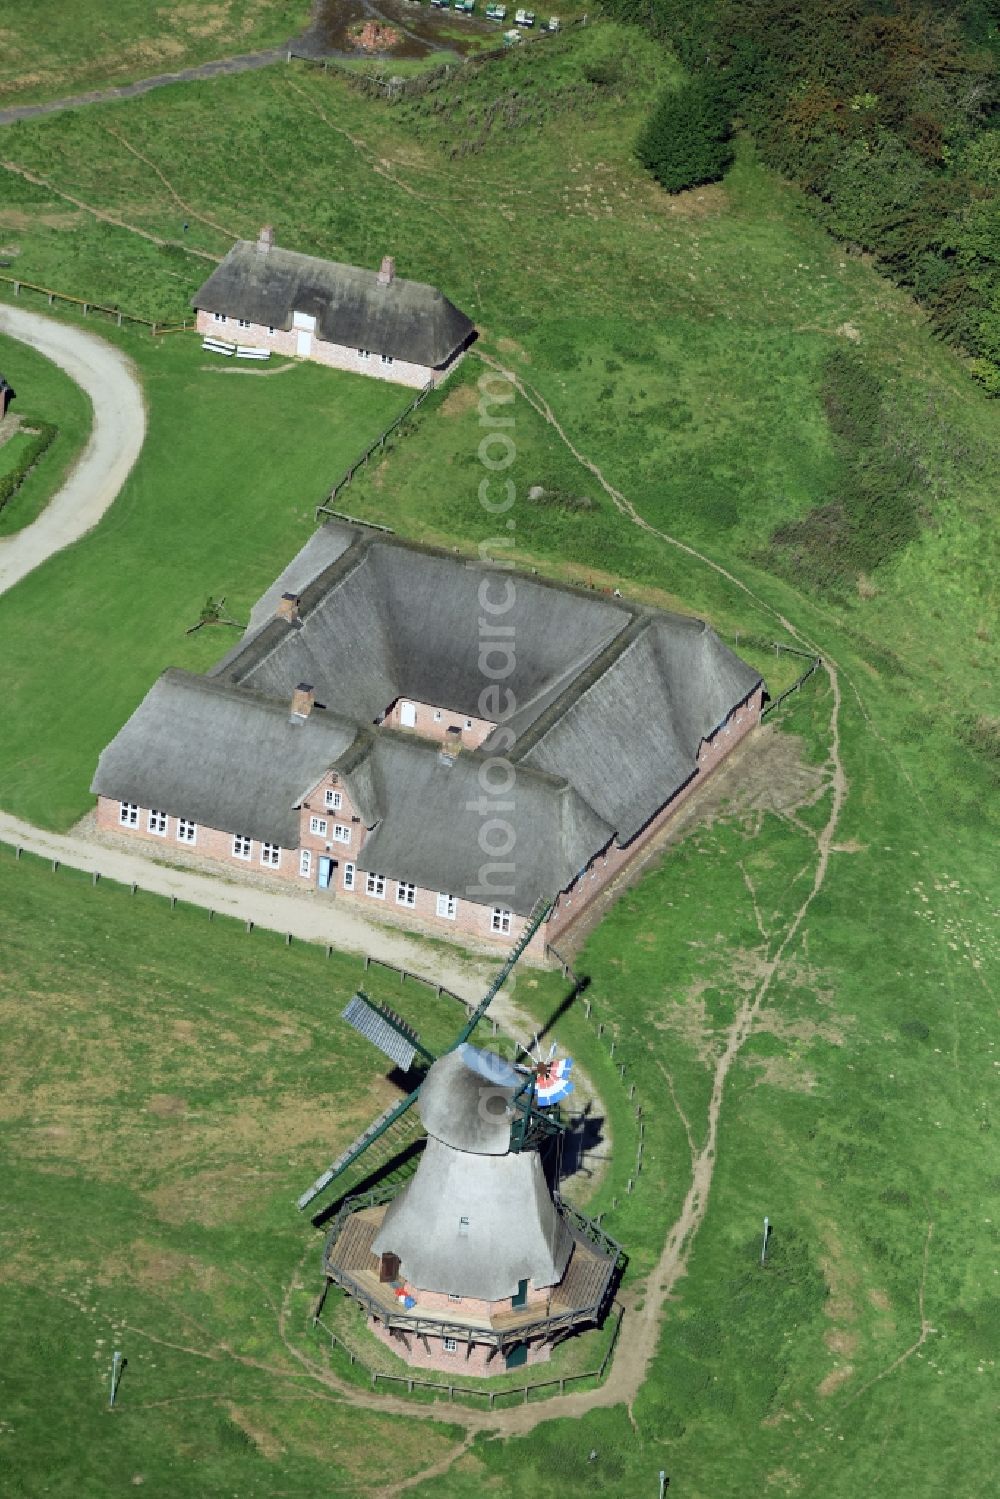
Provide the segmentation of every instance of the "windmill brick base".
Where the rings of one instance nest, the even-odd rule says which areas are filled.
[[[553,1109],[572,1089],[569,1060],[536,1059],[527,1067],[471,1045],[469,1038],[548,912],[548,902],[537,905],[499,974],[448,1050],[435,1059],[401,1017],[358,992],[342,1017],[406,1073],[418,1055],[431,1065],[417,1088],[373,1122],[298,1200],[302,1210],[380,1142],[391,1142],[403,1122],[418,1118],[426,1137],[417,1169],[405,1184],[389,1184],[343,1201],[332,1222],[323,1251],[323,1273],[365,1309],[372,1332],[412,1367],[489,1375],[547,1361],[557,1343],[583,1327],[599,1325],[611,1300],[623,1253],[619,1244],[549,1188],[538,1147],[557,1138],[565,1127]]]

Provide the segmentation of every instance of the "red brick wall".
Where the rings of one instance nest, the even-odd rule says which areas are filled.
[[[478,748],[496,726],[494,722],[419,702],[414,699],[399,698],[388,710],[385,722],[387,726],[437,742],[456,741],[463,747],[469,749]],[[408,702],[415,708],[416,726],[405,726],[401,720],[401,707],[403,702]],[[458,735],[449,734],[448,729],[453,726],[458,727],[462,732]],[[440,714],[440,719],[436,721],[435,714]]]
[[[313,333],[309,360],[328,366],[361,374],[418,389],[422,388],[432,379],[436,385],[442,383],[460,361],[462,353],[441,371],[398,359],[384,365],[376,353],[363,360],[358,350],[322,340]],[[200,309],[197,314],[196,326],[199,333],[250,347],[266,349],[284,357],[298,357],[298,330],[294,328],[287,330],[276,329],[272,332],[264,325],[250,324],[243,328],[238,318],[229,317],[217,321],[211,311]]]
[[[279,868],[261,865],[261,843],[253,841],[250,861],[233,856],[233,834],[198,825],[195,845],[177,841],[177,818],[169,817],[165,837],[148,832],[148,809],[140,808],[137,827],[124,827],[119,822],[119,802],[103,797],[98,799],[97,824],[100,829],[133,835],[153,845],[185,849],[230,865],[299,882],[303,888],[315,888],[318,877],[318,859],[323,853],[338,861],[331,878],[330,897],[358,905],[369,917],[418,926],[437,935],[485,943],[505,952],[524,930],[525,918],[512,913],[509,932],[492,932],[492,906],[503,906],[503,897],[484,905],[455,892],[455,918],[437,915],[437,892],[416,887],[413,906],[397,901],[398,881],[386,877],[383,898],[367,894],[367,874],[357,868],[357,859],[368,833],[335,775],[329,774],[312,790],[301,807],[300,845],[314,854],[308,878],[300,875],[299,850],[281,849]],[[761,687],[729,719],[701,748],[696,774],[623,849],[612,843],[594,858],[574,884],[560,894],[548,922],[536,933],[527,949],[528,958],[542,961],[546,942],[556,942],[572,923],[654,838],[725,757],[759,722],[764,697]],[[350,843],[336,842],[332,835],[334,821],[351,828]],[[339,810],[325,807],[325,790],[339,790],[343,801]],[[315,815],[327,819],[327,834],[311,833],[310,818]],[[344,887],[345,864],[355,865],[355,886],[352,892]],[[433,709],[418,704],[417,732],[421,732],[421,710],[426,712],[428,728],[433,726]]]
[[[250,859],[236,857],[233,853],[233,834],[197,823],[194,843],[180,841],[177,836],[178,817],[167,816],[165,834],[149,832],[149,809],[140,807],[136,826],[123,825],[120,820],[120,801],[101,796],[98,800],[96,819],[98,829],[134,836],[165,852],[178,849],[212,859],[217,859],[229,865],[281,878],[294,878],[298,868],[298,856],[295,850],[281,849],[279,867],[262,864],[261,859],[262,842],[253,839]]]
[[[369,1328],[382,1342],[411,1367],[428,1369],[458,1375],[492,1376],[506,1372],[503,1354],[497,1354],[487,1363],[489,1345],[473,1343],[471,1354],[466,1358],[468,1344],[458,1339],[455,1352],[445,1352],[442,1339],[428,1337],[429,1353],[419,1337],[407,1330],[405,1334],[409,1348],[397,1337],[393,1337],[387,1328],[374,1318],[369,1318]],[[535,1342],[528,1347],[527,1367],[547,1362],[551,1356],[551,1347],[547,1344]]]

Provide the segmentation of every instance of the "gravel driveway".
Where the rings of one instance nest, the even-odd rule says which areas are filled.
[[[0,305],[0,332],[23,342],[60,367],[84,390],[93,408],[93,427],[86,447],[63,484],[38,518],[15,535],[0,539],[0,594],[6,591],[53,553],[78,540],[98,522],[119,492],[142,448],[146,427],[146,414],[141,384],[132,362],[112,345],[90,333],[35,312]]]

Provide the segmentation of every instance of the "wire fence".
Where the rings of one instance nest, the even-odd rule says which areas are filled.
[[[615,1317],[610,1341],[598,1368],[499,1389],[422,1379],[412,1375],[398,1375],[373,1369],[336,1333],[322,1319],[317,1311],[312,1318],[312,1326],[321,1328],[329,1337],[331,1348],[338,1346],[347,1357],[351,1366],[362,1370],[368,1377],[372,1388],[377,1388],[379,1383],[404,1385],[411,1395],[415,1389],[426,1389],[448,1397],[452,1404],[456,1398],[485,1399],[491,1411],[496,1401],[506,1399],[528,1401],[532,1392],[547,1390],[553,1395],[563,1395],[569,1385],[586,1380],[602,1382],[618,1342],[624,1317],[624,1307],[615,1300],[613,1307]]]
[[[0,281],[13,287],[15,297],[25,290],[45,296],[50,306],[60,302],[71,304],[82,309],[84,317],[94,312],[112,319],[121,328],[126,322],[149,327],[154,336],[195,329],[194,320],[180,323],[170,323],[166,321],[155,321],[139,315],[127,312],[116,306],[110,306],[96,301],[84,299],[49,287],[16,277],[0,274]]]
[[[416,410],[435,388],[434,381],[430,379],[406,407],[362,453],[346,471],[328,493],[326,500],[315,507],[314,519],[318,520],[320,513],[336,517],[339,513],[331,508],[331,503],[344,488],[350,484],[359,468],[366,468],[370,457],[378,450],[384,450],[387,441]],[[378,529],[389,531],[389,527],[374,527]]]

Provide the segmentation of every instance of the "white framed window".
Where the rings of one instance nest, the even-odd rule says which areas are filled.
[[[225,324],[227,320],[226,315],[216,312],[212,314],[214,322]]]
[[[445,1337],[443,1340],[443,1348],[445,1353],[455,1353],[457,1350],[457,1339],[450,1337]]]
[[[454,896],[442,892],[437,894],[436,909],[438,917],[455,920],[457,912],[457,901]]]
[[[462,1236],[467,1236],[469,1231],[470,1221],[468,1216],[460,1216],[458,1234]]]
[[[338,842],[349,844],[351,840],[351,828],[346,825],[338,823],[334,823],[333,828],[333,839]]]
[[[512,914],[510,910],[505,908],[495,907],[491,913],[491,932],[502,934],[509,934],[511,930],[511,920]]]
[[[147,830],[151,833],[162,836],[166,834],[168,821],[167,814],[157,810],[150,809],[148,813],[147,824]]]
[[[246,319],[241,318],[237,320],[239,328],[248,328],[252,326],[251,321]]]
[[[304,878],[310,878],[312,869],[312,852],[308,849],[300,849],[299,872],[300,876]]]
[[[261,844],[260,863],[268,867],[276,868],[280,866],[280,846],[265,842]]]
[[[192,845],[196,843],[196,836],[197,828],[195,823],[188,819],[182,818],[178,818],[177,823],[177,840]]]
[[[370,896],[381,899],[385,899],[385,879],[384,875],[372,872],[368,872],[366,878],[366,893]]]
[[[448,1301],[455,1303],[461,1303],[462,1299],[460,1295],[453,1293],[448,1293]]]
[[[472,718],[467,717],[465,720],[465,729],[470,731],[473,727],[473,722]]]
[[[137,826],[139,809],[137,804],[124,801],[120,803],[119,818],[120,824],[124,826]]]
[[[250,861],[252,854],[252,841],[249,836],[237,834],[233,836],[232,852],[234,857],[243,860]]]
[[[393,356],[382,354],[380,357],[380,361],[383,366],[388,366],[394,364]]]
[[[310,833],[315,835],[326,836],[328,828],[328,823],[326,819],[313,815],[310,819]]]
[[[355,864],[351,862],[347,862],[344,866],[343,879],[344,888],[349,891],[355,890]]]
[[[268,334],[273,335],[275,332],[275,326],[268,326]]]
[[[327,789],[324,794],[325,806],[329,809],[337,810],[341,808],[342,804],[342,794],[339,790]]]
[[[370,358],[370,351],[363,349],[358,349],[358,356],[359,360],[366,361]]]
[[[396,903],[403,906],[411,907],[415,906],[415,884],[407,882],[398,882],[396,890]]]
[[[442,710],[435,709],[433,714],[434,722],[440,722],[442,719]]]

